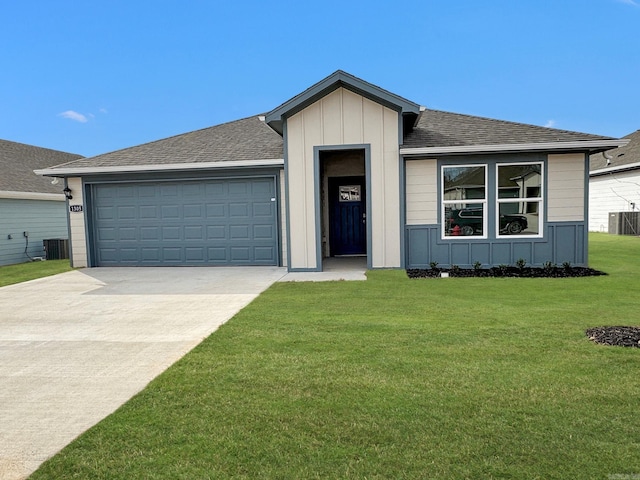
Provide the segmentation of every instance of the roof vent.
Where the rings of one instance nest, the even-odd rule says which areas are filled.
[[[263,115],[259,115],[258,118],[261,122],[265,122],[265,118],[267,118]]]

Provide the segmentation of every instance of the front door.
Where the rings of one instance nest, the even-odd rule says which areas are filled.
[[[367,253],[366,236],[366,204],[365,179],[364,175],[355,177],[332,177],[328,178],[330,221],[330,256],[343,255],[363,255]]]

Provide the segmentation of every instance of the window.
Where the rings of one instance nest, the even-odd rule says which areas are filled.
[[[497,210],[499,214],[499,219],[497,227],[498,236],[509,235],[540,235],[542,216],[542,163],[497,164]]]
[[[442,200],[443,237],[471,236],[486,236],[487,218],[486,212],[487,194],[487,165],[465,165],[461,166],[442,166]]]

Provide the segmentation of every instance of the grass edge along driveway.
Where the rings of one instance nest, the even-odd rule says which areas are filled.
[[[638,415],[640,349],[598,346],[588,340],[583,331],[592,325],[639,324],[637,307],[640,302],[640,238],[591,235],[591,266],[609,272],[609,276],[569,279],[436,279],[408,280],[402,271],[373,271],[366,282],[299,283],[274,285],[133,399],[42,466],[31,478],[187,479],[226,478],[389,478],[488,479],[492,478],[591,479],[640,474],[640,422]]]
[[[69,259],[62,260],[53,260],[30,262],[11,265],[0,266],[0,287],[23,282],[57,274],[72,270]]]

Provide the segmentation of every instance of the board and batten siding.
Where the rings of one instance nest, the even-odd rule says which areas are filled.
[[[88,214],[86,206],[84,202],[82,178],[79,177],[67,178],[67,186],[72,190],[73,199],[69,201],[70,205],[83,205],[83,212],[69,212],[69,216],[71,260],[71,265],[75,268],[88,267],[86,231],[85,226],[85,218]]]
[[[427,159],[425,160],[411,160],[406,162],[405,169],[406,184],[405,188],[406,192],[406,225],[436,224],[438,219],[437,160],[433,159]]]
[[[589,181],[589,231],[608,232],[608,226],[610,213],[636,211],[640,206],[640,170],[612,173],[604,175],[591,177]]]
[[[547,222],[559,222],[584,221],[585,207],[585,155],[580,153],[570,154],[552,154],[548,155],[547,169],[548,181],[547,204]]]
[[[280,207],[280,223],[281,233],[280,237],[281,241],[281,263],[285,268],[287,265],[287,230],[286,232],[287,225],[285,220],[286,216],[286,202],[284,201],[286,188],[285,174],[284,169],[279,171],[278,179],[280,186],[278,199]]]
[[[41,200],[0,197],[0,265],[6,265],[26,262],[30,261],[29,257],[45,257],[43,239],[68,239],[66,209],[63,195],[59,195],[59,200]],[[28,247],[26,238],[23,232],[28,232]],[[25,248],[28,255],[25,254]]]
[[[370,150],[370,170],[367,174],[370,181],[369,199],[371,211],[367,213],[371,231],[370,260],[372,268],[396,267],[400,266],[399,144],[399,117],[397,112],[343,88],[339,88],[287,119],[287,132],[286,136],[289,225],[295,226],[289,233],[290,269],[318,269],[317,237],[321,234],[317,231],[316,212],[316,202],[320,201],[316,186],[314,162],[314,147],[346,145],[368,145]]]

